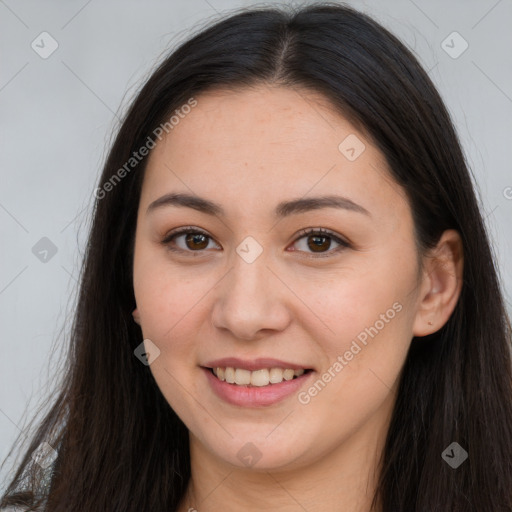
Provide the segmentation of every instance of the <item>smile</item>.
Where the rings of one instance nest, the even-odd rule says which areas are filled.
[[[297,394],[316,373],[313,369],[287,368],[278,368],[272,367],[249,370],[232,366],[222,366],[206,367],[202,366],[202,370],[206,378],[206,384],[220,400],[233,406],[248,408],[276,405],[287,398]]]
[[[278,384],[284,381],[289,381],[299,377],[309,370],[300,369],[265,368],[252,371],[246,369],[229,367],[215,367],[210,369],[215,376],[221,381],[240,386],[247,386],[262,387],[271,384]]]

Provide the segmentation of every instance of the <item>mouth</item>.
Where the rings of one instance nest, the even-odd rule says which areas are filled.
[[[312,369],[304,368],[282,368],[276,367],[262,368],[254,370],[250,370],[242,368],[217,366],[215,367],[203,367],[216,377],[219,381],[238,386],[249,387],[262,387],[280,384],[285,381],[290,381],[298,378],[313,371]]]
[[[239,407],[264,407],[276,405],[291,397],[315,377],[316,370],[302,365],[303,364],[266,357],[262,357],[250,360],[233,357],[226,357],[205,362],[200,366],[206,378],[207,385],[214,394],[224,402]]]

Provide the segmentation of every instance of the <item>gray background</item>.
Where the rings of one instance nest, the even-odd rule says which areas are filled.
[[[163,54],[202,25],[239,7],[264,4],[232,0],[126,1],[56,1],[0,0],[0,119],[1,141],[0,234],[1,238],[0,281],[1,346],[0,369],[0,457],[2,462],[20,431],[26,440],[28,422],[58,373],[73,312],[78,271],[83,252],[96,183],[118,117]],[[451,1],[394,0],[347,2],[368,13],[394,32],[415,52],[437,86],[452,115],[476,182],[500,269],[509,310],[512,287],[512,201],[511,142],[512,124],[512,0]],[[58,43],[57,51],[44,60],[31,46],[32,42],[47,52],[51,42],[38,36],[46,30]],[[58,252],[37,255],[37,244],[43,236],[51,240]],[[452,58],[462,47],[462,40],[449,36],[456,30],[470,46],[458,58]],[[2,480],[15,460],[11,456],[0,474]]]

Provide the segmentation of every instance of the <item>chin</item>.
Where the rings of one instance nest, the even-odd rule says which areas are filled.
[[[207,444],[207,449],[217,458],[222,460],[226,463],[237,467],[257,471],[272,471],[289,469],[298,466],[298,460],[304,459],[306,444],[304,439],[296,439],[285,432],[280,438],[272,439],[271,429],[266,426],[261,433],[252,432],[242,435],[230,431],[234,438],[225,439],[222,443],[215,440]],[[286,438],[288,442],[284,443],[282,437]]]

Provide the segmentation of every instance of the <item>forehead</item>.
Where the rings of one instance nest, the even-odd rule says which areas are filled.
[[[262,86],[231,91],[221,90],[209,91],[195,97],[197,104],[188,114],[181,116],[179,121],[151,152],[145,175],[141,202],[148,203],[164,193],[177,190],[207,196],[233,208],[233,215],[238,204],[254,211],[271,202],[276,204],[286,197],[298,197],[330,193],[338,193],[348,196],[368,209],[385,208],[398,212],[403,192],[391,177],[385,159],[378,149],[346,119],[321,95],[301,89]]]

